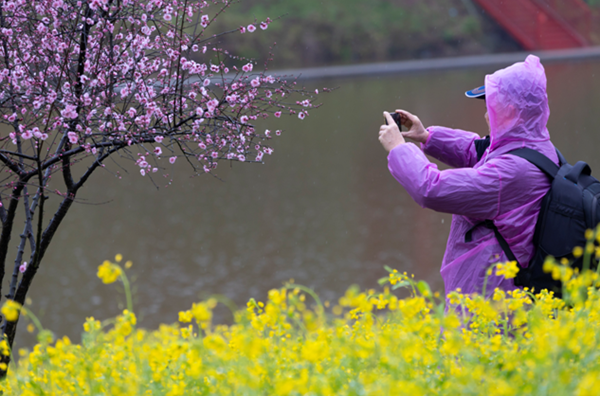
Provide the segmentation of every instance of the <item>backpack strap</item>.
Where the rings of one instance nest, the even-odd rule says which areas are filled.
[[[485,220],[475,225],[470,229],[469,229],[465,235],[465,242],[472,242],[472,233],[476,228],[480,226],[484,226],[489,229],[493,230],[495,236],[504,253],[510,261],[516,261],[519,268],[521,268],[507,241],[506,241],[497,228],[492,220]]]
[[[536,166],[553,180],[558,172],[559,168],[554,162],[544,155],[537,151],[532,149],[526,148],[520,148],[509,152],[506,154],[512,154],[520,157],[527,160],[531,163]],[[562,166],[564,158],[557,149],[557,153]]]
[[[574,183],[578,183],[579,179],[579,177],[583,174],[587,175],[591,175],[591,169],[588,164],[582,161],[578,161],[569,172],[565,175],[565,179],[566,179]]]
[[[476,150],[477,156],[477,161],[478,163],[481,159],[486,150],[490,145],[490,137],[489,135],[485,137],[480,139],[475,139],[474,142]]]
[[[568,164],[568,163],[562,154],[559,150],[555,148],[559,161],[559,166],[564,166],[562,165]]]
[[[520,148],[506,153],[518,156],[528,161],[537,167],[553,180],[559,171],[560,167],[547,157],[539,152],[535,150],[527,148]],[[472,242],[472,232],[478,227],[482,225],[489,229],[493,230],[495,236],[500,246],[508,259],[517,262],[518,269],[522,268],[512,251],[508,243],[499,231],[492,220],[484,220],[483,222],[476,224],[465,233],[465,242]],[[479,159],[489,144],[489,135],[486,139],[481,139],[475,140],[476,148],[478,152],[478,159]],[[557,155],[561,166],[567,163],[563,155],[556,149]],[[582,166],[578,173],[588,173],[586,168]],[[479,153],[481,150],[481,155]]]

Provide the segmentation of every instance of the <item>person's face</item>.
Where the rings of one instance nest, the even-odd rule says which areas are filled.
[[[488,132],[490,132],[491,133],[489,120],[489,116],[487,111],[486,110],[485,116],[486,122],[488,126]]]

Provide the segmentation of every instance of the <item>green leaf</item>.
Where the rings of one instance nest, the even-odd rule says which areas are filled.
[[[425,281],[421,280],[422,281],[417,282],[417,288],[422,295],[427,297],[432,295],[430,287]]]
[[[402,287],[406,287],[410,285],[410,282],[406,281],[401,281],[392,286],[392,290],[395,290]]]
[[[388,266],[386,265],[384,265],[384,268],[387,272],[392,273],[394,270]]]
[[[378,284],[381,285],[382,285],[386,284],[389,280],[389,278],[387,277],[383,277],[378,280]]]

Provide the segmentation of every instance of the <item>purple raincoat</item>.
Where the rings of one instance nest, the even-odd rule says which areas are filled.
[[[426,143],[422,145],[423,152],[411,143],[399,145],[388,154],[388,166],[391,173],[420,206],[441,212],[452,213],[453,219],[441,270],[447,294],[459,288],[465,293],[481,293],[487,270],[492,263],[508,261],[492,230],[482,227],[474,228],[472,242],[465,242],[465,234],[475,225],[486,219],[492,219],[520,264],[526,267],[534,252],[533,235],[542,199],[549,189],[550,182],[547,176],[526,160],[506,153],[515,149],[525,147],[539,151],[558,164],[558,158],[546,127],[549,111],[544,68],[537,57],[530,55],[526,60],[486,76],[485,80],[486,102],[490,125],[490,145],[478,163],[474,140],[480,137],[472,132],[435,126],[428,128],[430,134]],[[512,279],[491,275],[488,280],[486,293],[489,297],[496,287],[505,290],[516,289]],[[441,171],[422,152],[456,168]]]

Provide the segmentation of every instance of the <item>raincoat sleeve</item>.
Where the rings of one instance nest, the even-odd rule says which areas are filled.
[[[429,138],[421,147],[426,154],[431,156],[454,168],[473,167],[477,162],[477,153],[474,141],[481,138],[475,133],[462,130],[437,126],[433,126],[426,129],[429,131]]]
[[[492,163],[487,163],[477,169],[467,168],[439,170],[436,164],[430,162],[420,149],[412,143],[405,143],[394,148],[388,155],[388,168],[396,180],[406,189],[409,194],[420,206],[442,212],[457,214],[480,219],[493,219],[499,214],[502,179],[496,165]]]

